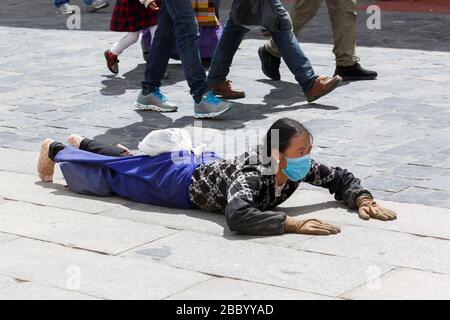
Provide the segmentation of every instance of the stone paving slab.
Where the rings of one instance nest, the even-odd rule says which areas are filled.
[[[348,210],[343,203],[333,201],[332,196],[322,191],[314,190],[301,190],[296,192],[293,196],[280,206],[280,209],[293,216],[298,216],[302,218],[315,218],[339,225],[351,225],[363,227],[394,231],[433,238],[450,239],[450,229],[444,226],[450,225],[450,210],[448,209],[420,205],[416,205],[387,201],[379,201],[380,205],[393,210],[398,213],[398,219],[394,221],[386,222],[375,220],[366,221],[359,218],[356,211]]]
[[[172,229],[199,232],[219,236],[223,236],[229,238],[233,238],[234,234],[230,232],[226,225],[225,218],[223,214],[205,212],[198,210],[185,210],[146,205],[144,204],[137,204],[130,207],[121,206],[117,208],[106,211],[100,214],[103,216],[134,221],[154,225],[164,226]],[[240,239],[247,239],[250,241],[286,247],[290,247],[294,244],[310,239],[312,236],[304,235],[285,234],[280,236],[268,236],[262,237],[248,236],[239,236]]]
[[[35,176],[37,175],[37,171],[36,167],[39,154],[38,152],[19,150],[8,148],[0,148],[0,170],[12,172],[29,174]],[[63,176],[59,168],[59,166],[55,166],[55,173],[54,175],[55,179],[63,179]]]
[[[19,238],[18,236],[10,234],[5,234],[7,233],[0,232],[0,243],[11,241]],[[0,204],[1,206],[1,201]]]
[[[103,199],[96,197],[75,194],[66,188],[65,184],[59,184],[57,183],[51,184],[39,182],[39,178],[35,176],[4,171],[0,171],[0,181],[14,181],[14,183],[4,183],[0,184],[0,196],[8,199],[29,202],[41,205],[91,213],[98,213],[116,207],[127,202],[125,200],[117,198],[105,198]]]
[[[169,297],[170,300],[321,300],[325,299],[330,300],[330,297],[312,294],[296,290],[287,289],[278,287],[243,281],[239,281],[227,278],[214,278],[193,287]]]
[[[450,240],[444,240],[389,231],[378,230],[374,232],[370,229],[366,227],[348,226],[342,226],[340,234],[333,237],[328,237],[316,238],[305,241],[293,247],[302,251],[315,252],[332,255],[361,259],[365,261],[371,261],[382,264],[386,264],[424,270],[441,273],[450,274]]]
[[[80,248],[110,254],[116,254],[174,233],[176,231],[163,227],[122,220],[84,213],[35,205],[27,203],[19,203],[11,201],[0,205],[0,231],[24,237],[42,240],[60,244],[70,247]]]
[[[366,282],[368,267],[375,266],[383,273],[388,271],[393,267],[385,265],[347,258],[299,251],[241,240],[232,240],[204,234],[183,231],[176,234],[131,251],[123,255],[139,258],[145,261],[156,261],[162,264],[216,275],[274,285],[331,296],[337,296],[349,290]]]
[[[210,278],[209,276],[185,270],[177,269],[149,262],[144,262],[133,259],[127,259],[115,256],[100,255],[95,253],[67,248],[53,244],[27,239],[21,239],[0,245],[0,274],[29,281],[37,284],[64,289],[70,288],[79,293],[106,299],[162,299],[193,286]]]
[[[3,300],[97,300],[97,298],[67,290],[64,290],[47,286],[40,285],[28,282],[17,281],[11,278],[0,276],[0,299]]]
[[[384,275],[379,282],[375,282],[371,287],[364,286],[353,290],[344,295],[345,298],[354,299],[381,300],[432,300],[446,300],[450,299],[450,277],[446,275],[418,270],[399,268]]]

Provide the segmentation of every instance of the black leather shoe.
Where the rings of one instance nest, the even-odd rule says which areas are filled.
[[[378,75],[377,72],[369,70],[364,69],[359,63],[356,63],[352,66],[337,66],[334,76],[338,75],[343,78],[344,81],[371,80],[375,79]]]
[[[262,72],[268,77],[273,80],[279,81],[281,78],[280,72],[279,71],[281,62],[281,58],[276,57],[274,56],[266,50],[264,46],[263,46],[258,49],[258,53],[261,61]]]

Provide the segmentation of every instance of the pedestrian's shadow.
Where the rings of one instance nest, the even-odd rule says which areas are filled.
[[[146,63],[141,63],[143,64],[138,64],[135,68],[119,76],[115,75],[104,75],[105,79],[101,82],[104,87],[100,89],[100,93],[105,96],[116,96],[125,94],[127,90],[137,90],[141,88],[141,83],[144,78]],[[184,73],[181,64],[169,64],[167,70],[169,78],[163,80],[163,86],[170,86],[182,81],[184,81]]]
[[[279,81],[257,80],[260,82],[269,84],[273,86],[269,93],[264,97],[262,103],[253,104],[249,104],[233,101],[233,109],[219,119],[206,119],[202,120],[202,127],[219,130],[240,129],[244,128],[253,121],[266,119],[270,117],[283,112],[299,110],[313,109],[333,111],[340,110],[335,106],[325,105],[317,103],[306,103],[306,99],[302,92],[301,88],[298,84],[284,81]],[[183,128],[194,125],[195,119],[191,116],[186,116],[176,119],[169,117],[163,113],[148,111],[135,111],[142,117],[142,121],[134,123],[124,127],[111,129],[102,134],[93,138],[104,143],[121,143],[132,149],[136,149],[139,142],[149,133],[154,130],[169,128]],[[166,82],[163,85],[171,85]],[[177,81],[175,78],[170,81]],[[179,71],[182,76],[182,70]]]

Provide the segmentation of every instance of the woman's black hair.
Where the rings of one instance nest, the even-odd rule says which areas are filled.
[[[288,118],[281,118],[274,123],[269,129],[264,140],[264,146],[267,157],[271,156],[272,147],[275,147],[282,153],[288,148],[291,138],[306,133],[313,139],[313,137],[309,130],[302,124],[295,120]],[[272,141],[276,139],[279,141]]]

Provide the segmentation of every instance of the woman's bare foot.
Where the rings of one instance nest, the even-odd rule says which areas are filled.
[[[80,145],[83,139],[84,138],[77,134],[73,134],[68,137],[68,144],[69,144],[77,148],[80,148]]]
[[[38,162],[37,167],[38,174],[41,180],[45,182],[52,182],[54,173],[55,162],[50,159],[49,156],[49,151],[50,145],[54,141],[48,138],[46,139],[45,139],[41,146],[40,154]]]

